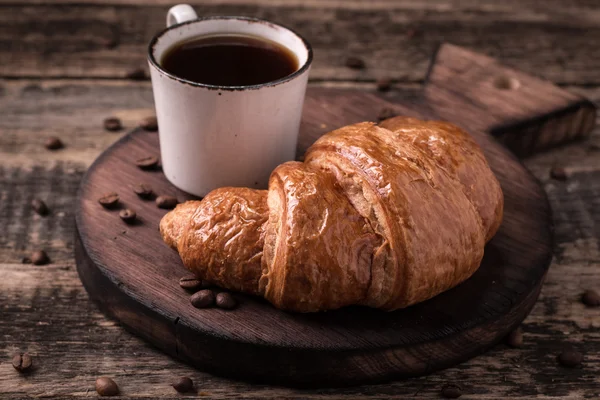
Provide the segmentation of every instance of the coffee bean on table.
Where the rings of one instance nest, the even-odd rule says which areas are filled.
[[[105,377],[101,377],[96,380],[95,384],[95,388],[97,392],[100,396],[115,396],[119,394],[119,389],[117,385],[111,378]]]
[[[387,119],[392,118],[398,115],[398,114],[394,109],[390,108],[384,108],[382,109],[381,109],[378,115],[378,121],[380,122]]]
[[[139,183],[141,184],[138,184],[133,187],[133,191],[140,197],[146,199],[150,199],[153,195],[153,190],[151,186],[147,184],[143,183]]]
[[[392,85],[392,81],[388,78],[382,78],[378,80],[377,79],[376,84],[377,90],[384,92],[390,90]]]
[[[119,216],[124,222],[129,223],[133,223],[136,219],[137,216],[135,211],[134,211],[130,209],[124,209],[119,212]]]
[[[441,390],[441,393],[444,398],[455,399],[461,397],[462,393],[462,389],[460,385],[453,383],[448,383],[443,386]]]
[[[113,132],[119,131],[123,129],[122,123],[120,119],[115,117],[111,117],[104,119],[103,123],[105,130]]]
[[[570,368],[574,368],[582,364],[583,359],[583,355],[582,353],[572,349],[566,349],[557,356],[557,360],[562,366]]]
[[[192,391],[194,387],[193,382],[189,377],[182,377],[172,384],[172,386],[176,391],[180,393],[184,393]]]
[[[156,198],[155,202],[158,207],[164,209],[172,209],[176,207],[178,203],[178,201],[176,197],[163,195]]]
[[[191,304],[196,308],[204,308],[211,307],[215,301],[215,297],[213,291],[208,289],[206,289],[197,292],[190,297]]]
[[[237,304],[236,300],[234,299],[232,295],[226,292],[222,292],[217,294],[216,299],[216,305],[220,308],[229,310],[235,308]]]
[[[154,115],[149,117],[145,118],[140,122],[140,127],[144,129],[144,130],[151,131],[153,132],[158,130],[158,124],[157,119]]]
[[[48,137],[45,142],[45,148],[49,150],[55,150],[63,148],[64,146],[61,140],[57,137]]]
[[[49,211],[48,207],[47,206],[44,201],[40,200],[42,199],[34,198],[31,203],[32,207],[36,213],[42,216],[44,216],[48,215]]]
[[[600,306],[600,295],[597,291],[593,290],[587,290],[582,294],[581,299],[582,303],[589,307],[596,307]]]
[[[155,168],[158,164],[159,161],[157,157],[153,156],[148,156],[137,159],[135,163],[139,168],[144,169],[151,169]]]
[[[367,66],[366,65],[363,59],[355,56],[351,56],[346,59],[345,64],[348,68],[355,69],[360,70],[358,69],[363,69]]]
[[[31,257],[31,260],[34,265],[43,265],[47,264],[51,261],[50,260],[46,252],[42,250],[38,250],[33,253]]]
[[[550,177],[553,179],[560,181],[566,181],[568,177],[568,176],[564,168],[560,166],[554,166],[550,171]]]
[[[518,348],[522,347],[523,343],[523,335],[521,327],[517,327],[517,328],[508,334],[505,339],[506,344],[514,348]]]
[[[194,276],[185,276],[187,277],[182,277],[179,281],[179,286],[187,290],[193,291],[198,290],[204,288],[203,281]]]
[[[98,201],[103,207],[107,208],[111,208],[117,205],[119,201],[119,196],[117,193],[111,192],[113,193],[108,193],[104,194],[101,198],[98,199]]]
[[[31,369],[32,365],[32,360],[31,356],[27,353],[23,353],[21,354],[15,354],[12,359],[12,364],[14,368],[18,371],[22,373],[28,372]]]

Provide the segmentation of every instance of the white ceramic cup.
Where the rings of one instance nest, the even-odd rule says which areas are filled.
[[[307,41],[292,30],[267,21],[244,17],[215,17],[199,18],[189,5],[181,4],[170,9],[167,16],[167,28],[155,36],[150,43],[148,55],[159,129],[162,168],[169,181],[182,190],[198,196],[203,196],[213,189],[224,186],[244,186],[254,188],[266,188],[271,171],[279,164],[294,159],[309,71],[312,60],[312,50]],[[293,74],[275,81],[251,86],[217,86],[191,82],[168,73],[161,66],[162,56],[175,45],[195,37],[210,36],[220,34],[236,34],[249,35],[274,41],[290,49],[297,57],[299,67]]]

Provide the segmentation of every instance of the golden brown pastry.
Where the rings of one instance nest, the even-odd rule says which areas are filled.
[[[160,226],[164,241],[178,251],[185,266],[198,276],[225,288],[263,296],[278,308],[302,312],[329,310],[356,304],[388,310],[394,310],[426,300],[462,282],[473,274],[481,262],[485,243],[492,238],[501,223],[503,204],[502,192],[480,149],[471,137],[459,128],[449,123],[396,117],[377,124],[365,122],[347,126],[326,134],[308,149],[304,162],[288,162],[276,167],[270,178],[268,191],[243,188],[220,188],[209,193],[203,200],[183,203],[163,217]]]

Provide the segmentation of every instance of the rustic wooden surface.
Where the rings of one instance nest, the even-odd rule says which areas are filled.
[[[33,396],[86,397],[94,396],[94,381],[98,375],[110,375],[118,382],[125,397],[180,398],[168,384],[176,377],[189,374],[197,383],[200,394],[220,398],[322,398],[328,394],[338,398],[438,398],[442,384],[453,381],[463,383],[465,398],[597,398],[600,394],[600,309],[588,309],[577,301],[580,294],[586,288],[600,289],[600,130],[597,126],[590,139],[531,157],[524,162],[543,183],[554,211],[556,241],[553,262],[538,302],[524,324],[525,342],[523,349],[510,349],[503,345],[462,365],[424,377],[381,385],[308,391],[245,384],[200,373],[160,353],[104,317],[89,300],[73,266],[73,207],[76,189],[84,172],[98,154],[121,135],[102,131],[102,120],[111,114],[121,117],[128,129],[153,110],[150,82],[133,82],[121,78],[133,62],[142,61],[143,44],[154,29],[163,25],[163,14],[171,2],[162,0],[151,6],[143,0],[88,0],[66,5],[69,1],[0,1],[0,164],[0,397],[12,399]],[[437,0],[427,2],[380,0],[367,1],[317,0],[222,0],[203,6],[203,14],[230,13],[265,16],[297,28],[318,45],[313,85],[373,89],[376,77],[391,75],[401,88],[417,91],[426,73],[427,61],[436,41],[444,39],[482,51],[526,72],[537,74],[600,103],[599,6],[595,0],[536,1],[532,0],[481,1]],[[583,368],[570,370],[559,367],[553,358],[567,344],[586,352]],[[35,371],[27,376],[18,375],[8,360],[15,351],[29,351],[34,357]],[[45,248],[54,262],[48,266],[21,265],[21,258],[37,248]],[[369,68],[359,72],[343,68],[344,53],[355,53],[366,57]],[[29,199],[39,196],[53,209],[49,217],[39,217],[30,210]],[[41,144],[49,135],[59,135],[68,146],[62,150],[49,153]],[[549,169],[556,164],[565,165],[569,178],[565,183],[549,179]],[[115,46],[109,39],[102,50],[97,41],[111,34],[118,39]]]

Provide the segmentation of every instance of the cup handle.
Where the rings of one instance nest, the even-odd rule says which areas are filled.
[[[168,12],[166,21],[167,27],[169,27],[175,24],[182,23],[187,21],[194,20],[198,18],[197,14],[191,6],[187,4],[180,4],[170,8]]]

